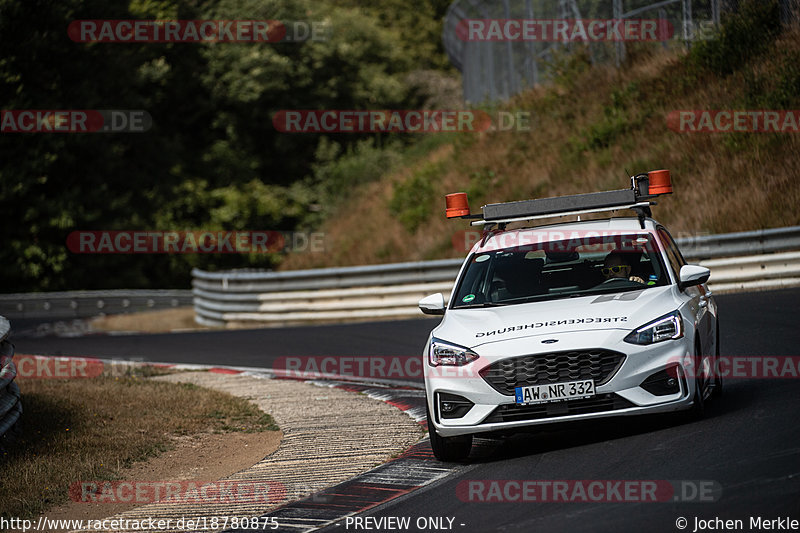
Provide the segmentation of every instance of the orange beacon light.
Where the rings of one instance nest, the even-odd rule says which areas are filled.
[[[467,194],[463,192],[455,193],[446,195],[446,218],[452,218],[461,217],[470,215],[470,207],[469,209]]]

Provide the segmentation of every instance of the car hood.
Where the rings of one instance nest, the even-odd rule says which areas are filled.
[[[497,307],[466,309],[448,309],[442,322],[431,334],[435,337],[471,348],[484,344],[552,333],[615,329],[630,331],[677,308],[677,303],[671,294],[671,287],[660,287],[621,293],[588,296]]]

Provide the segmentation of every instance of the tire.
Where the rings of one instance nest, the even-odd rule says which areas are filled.
[[[699,342],[696,342],[694,351],[695,364],[694,362],[695,374],[695,383],[692,407],[687,411],[686,416],[687,421],[696,421],[702,419],[705,413],[705,396],[704,392],[706,388],[705,379],[702,370],[702,350]]]
[[[717,398],[722,394],[723,388],[723,379],[720,374],[719,361],[720,363],[720,339],[719,324],[717,321],[716,330],[716,346],[714,364],[714,383],[711,389],[711,398]]]
[[[442,437],[437,434],[432,421],[426,398],[426,412],[429,435],[432,449],[435,457],[441,461],[448,462],[463,462],[468,458],[472,445],[472,435],[468,435],[453,437]]]

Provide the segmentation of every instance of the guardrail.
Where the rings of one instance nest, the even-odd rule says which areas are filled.
[[[431,293],[442,292],[448,296],[463,259],[452,259],[424,262],[280,272],[248,271],[205,272],[198,269],[193,270],[194,303],[197,323],[205,325],[235,327],[259,324],[281,325],[298,323],[418,317],[422,316],[417,307],[418,300]],[[800,226],[775,229],[718,235],[696,236],[676,239],[686,259],[712,269],[711,288],[718,292],[746,289],[761,289],[800,285],[800,253],[775,253],[800,249]]]
[[[416,304],[421,297],[434,292],[449,293],[463,259],[285,272],[271,272],[243,270],[213,273],[193,270],[193,290],[119,290],[0,294],[0,315],[13,319],[42,318],[56,320],[86,318],[104,314],[117,314],[194,305],[197,323],[211,326],[242,325],[258,323],[276,324],[413,317],[420,316]],[[685,237],[676,239],[687,260],[707,266],[713,270],[711,285],[716,291],[773,288],[798,285],[797,257],[790,255],[780,255],[775,252],[800,250],[800,226],[728,234]]]
[[[10,319],[44,318],[58,320],[93,317],[103,314],[117,314],[162,309],[192,305],[193,299],[191,290],[106,290],[104,291],[80,291],[58,292],[0,294],[0,314]]]
[[[800,226],[733,233],[680,238],[676,240],[685,258],[690,261],[695,261],[703,259],[727,258],[745,255],[753,255],[795,250],[800,250]]]
[[[6,340],[10,332],[10,322],[4,318],[0,316],[0,449],[7,439],[7,434],[11,434],[11,430],[17,426],[22,413],[22,404],[20,400],[20,391],[14,380],[17,374],[16,368],[13,362],[14,346]]]
[[[196,320],[199,324],[217,326],[241,323],[266,322],[278,324],[329,321],[396,318],[410,316],[420,298],[432,292],[448,292],[463,260],[456,259],[369,266],[333,268],[283,272],[237,271],[214,273],[193,269]]]

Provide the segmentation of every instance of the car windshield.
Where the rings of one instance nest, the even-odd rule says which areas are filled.
[[[459,281],[452,309],[509,305],[554,299],[639,290],[667,285],[669,280],[659,252],[657,242],[649,232],[573,238],[566,240],[548,241],[473,254]]]

